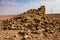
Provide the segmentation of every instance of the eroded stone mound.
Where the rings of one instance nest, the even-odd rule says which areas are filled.
[[[55,19],[47,17],[45,13],[45,7],[44,6],[41,6],[41,8],[38,8],[38,9],[32,9],[27,11],[28,11],[14,17],[15,17],[8,20],[4,20],[4,21],[2,21],[2,25],[1,25],[2,30],[19,30],[19,32],[16,34],[19,35],[19,37],[20,39],[19,40],[60,40],[60,36],[59,36],[60,35],[60,23],[56,21],[55,21]],[[10,39],[6,38],[6,40],[10,40]],[[13,38],[11,40],[13,39],[14,40]],[[17,39],[18,40],[18,39]]]

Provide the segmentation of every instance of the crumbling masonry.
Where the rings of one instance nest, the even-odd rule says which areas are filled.
[[[31,9],[26,12],[23,13],[15,16],[16,17],[10,18],[12,19],[3,20],[0,26],[1,26],[0,36],[0,40],[60,40],[60,23],[58,22],[53,18],[52,19],[46,16],[44,15],[46,15],[45,12],[45,6],[41,6],[40,8],[36,9]],[[2,30],[3,30],[3,31],[2,32]]]

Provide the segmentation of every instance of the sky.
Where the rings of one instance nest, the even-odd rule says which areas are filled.
[[[46,8],[46,14],[50,14],[52,10],[52,13],[60,13],[60,0],[0,0],[0,15],[13,15],[22,13],[30,9],[34,9],[35,8],[36,9],[40,7],[42,5],[44,5]]]

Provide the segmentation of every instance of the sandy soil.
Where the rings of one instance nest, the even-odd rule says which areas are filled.
[[[60,14],[47,14],[48,17],[55,18],[58,20],[60,20]],[[3,20],[12,18],[16,15],[7,15],[3,16],[0,16],[0,20]]]

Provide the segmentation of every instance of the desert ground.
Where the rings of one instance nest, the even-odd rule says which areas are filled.
[[[16,15],[1,15],[0,18],[0,20],[4,20],[9,19],[14,17]]]
[[[52,18],[56,18],[56,20],[60,20],[60,14],[56,14],[58,13],[54,14],[47,14],[47,16]],[[0,16],[0,20],[4,20],[9,19],[14,17],[16,15],[7,15],[3,16],[4,15]]]
[[[59,23],[60,21],[60,14],[56,14],[58,13],[54,14],[48,14],[46,15],[52,18],[55,18]]]

